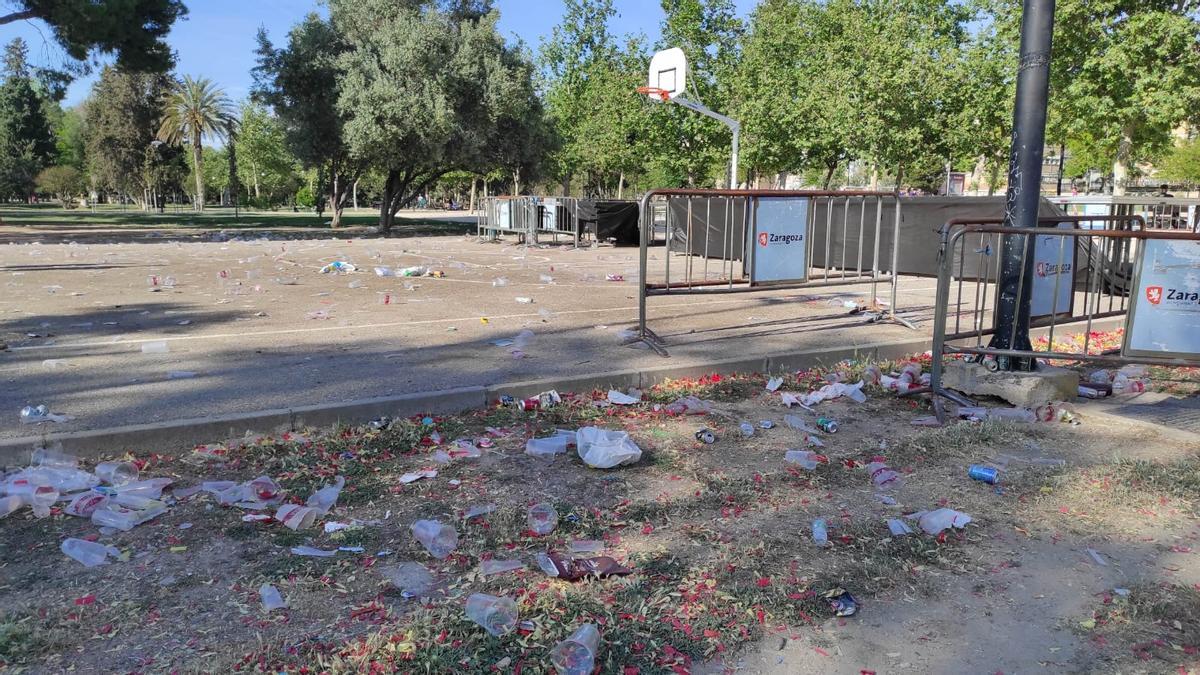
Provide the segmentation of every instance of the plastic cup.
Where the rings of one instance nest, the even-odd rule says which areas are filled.
[[[550,534],[556,527],[558,523],[558,514],[552,505],[545,503],[539,503],[529,509],[527,519],[530,529],[540,536]]]
[[[289,528],[295,531],[302,529],[307,529],[313,525],[318,514],[314,509],[304,506],[292,504],[285,504],[278,509],[275,518]]]
[[[105,482],[115,487],[119,487],[133,482],[138,479],[139,472],[136,466],[131,463],[125,462],[105,462],[97,464],[94,473]]]
[[[498,597],[479,593],[469,596],[466,605],[466,613],[469,618],[486,630],[492,635],[498,637],[512,631],[516,627],[518,616],[518,609],[515,601],[506,597]]]
[[[595,666],[595,658],[600,642],[600,635],[597,627],[593,624],[584,624],[575,630],[570,637],[554,647],[550,655],[551,661],[559,673],[570,675],[587,675],[592,672]]]

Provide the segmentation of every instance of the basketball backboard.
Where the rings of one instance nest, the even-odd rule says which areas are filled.
[[[673,99],[683,94],[686,88],[687,74],[687,56],[681,48],[670,48],[656,53],[652,58],[649,69],[647,86],[653,90],[662,90],[650,92],[649,97],[653,100],[663,100],[662,93],[669,99]]]

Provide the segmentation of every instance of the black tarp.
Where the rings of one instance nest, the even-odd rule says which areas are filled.
[[[671,239],[669,243],[671,252],[703,256],[715,259],[742,260],[746,228],[744,199],[688,197],[684,198],[672,198],[669,203],[669,211]]]
[[[578,204],[578,215],[581,227],[595,237],[597,241],[615,240],[617,245],[636,245],[640,243],[639,226],[639,206],[637,202],[618,200],[580,200]]]

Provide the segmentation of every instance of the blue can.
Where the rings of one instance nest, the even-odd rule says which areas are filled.
[[[999,476],[999,470],[993,467],[981,465],[971,465],[968,470],[968,476],[972,479],[994,485],[998,482]]]

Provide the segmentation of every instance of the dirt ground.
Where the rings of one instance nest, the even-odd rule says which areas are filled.
[[[760,375],[668,382],[634,406],[602,406],[605,392],[584,393],[538,413],[501,406],[457,417],[395,421],[388,429],[342,428],[287,438],[230,441],[185,454],[138,456],[144,475],[175,479],[168,513],[127,533],[98,534],[127,558],[90,570],[62,555],[58,545],[66,537],[98,537],[93,523],[58,513],[39,521],[27,509],[0,521],[0,672],[548,672],[548,650],[583,622],[596,623],[604,636],[595,667],[602,673],[1200,673],[1200,521],[1196,520],[1200,469],[1197,445],[1139,424],[1083,413],[1079,423],[1013,424],[959,422],[937,430],[912,425],[928,407],[868,385],[866,404],[837,398],[815,408],[841,425],[837,433],[821,435],[827,460],[811,472],[783,462],[785,450],[803,448],[802,434],[783,423],[789,412],[814,425],[814,413],[785,408]],[[218,505],[209,493],[186,494],[203,480],[247,480],[271,475],[298,503],[336,474],[347,478],[336,508],[323,520],[352,526],[327,535],[319,525],[296,533],[274,522],[242,522],[243,510]],[[586,467],[573,451],[547,462],[522,454],[527,437],[587,425],[628,430],[645,454],[634,465],[603,471]],[[544,576],[533,557],[546,549],[564,551],[574,540],[599,540],[604,552],[633,569],[629,576],[569,582]],[[523,625],[495,639],[463,616],[464,597],[478,591],[516,599]],[[974,519],[961,531],[892,537],[885,520],[941,506],[960,510]],[[447,560],[435,560],[413,539],[408,526],[420,517],[455,525],[460,546]],[[421,562],[438,576],[435,591],[405,599],[386,573],[405,561]],[[905,476],[890,505],[874,490],[864,464],[878,455]],[[438,466],[431,457],[458,437],[492,441],[481,457]],[[554,533],[537,537],[525,522],[529,505],[552,502],[561,517]],[[850,591],[861,605],[855,616],[835,618],[823,595],[836,587]],[[663,406],[689,393],[714,403],[706,416],[671,415]],[[997,487],[969,479],[967,465],[990,461],[1006,464]],[[789,374],[781,391],[804,393],[820,385],[822,372]],[[478,565],[491,558],[524,562],[526,569],[484,578]],[[289,608],[266,612],[257,591],[264,582],[277,586]],[[325,559],[293,555],[291,547],[306,544],[320,548],[363,547]],[[828,519],[830,547],[812,544],[812,519]],[[430,467],[438,476],[402,485],[401,474]],[[480,503],[498,506],[491,514],[465,521],[464,512]],[[738,422],[776,422],[744,439]],[[843,364],[833,371],[854,382],[863,364]],[[699,428],[710,428],[719,439],[709,446],[694,437]]]

